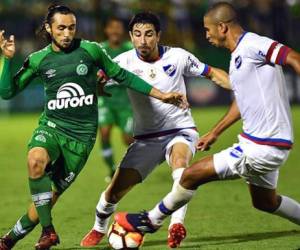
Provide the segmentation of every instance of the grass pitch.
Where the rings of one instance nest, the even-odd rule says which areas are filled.
[[[300,227],[281,218],[260,212],[252,208],[247,186],[242,180],[217,182],[205,185],[199,189],[194,199],[190,202],[186,218],[186,225],[188,232],[187,238],[182,245],[181,249],[227,249],[273,249],[300,249]],[[38,115],[18,115],[6,116],[2,114],[0,118],[0,191],[1,195],[0,208],[0,234],[6,233],[9,229],[25,211],[30,199],[27,177],[26,156],[26,146],[33,130],[37,125]],[[54,223],[61,239],[61,244],[53,249],[66,249],[70,250],[83,249],[79,245],[80,240],[93,225],[95,207],[100,193],[106,186],[104,179],[108,172],[99,154],[98,141],[85,168],[71,188],[63,195],[53,211]],[[142,209],[150,209],[170,190],[172,183],[170,170],[165,163],[156,169],[145,182],[137,186],[120,202],[118,210],[138,211]],[[293,107],[293,113],[295,137],[295,145],[286,164],[281,169],[278,188],[280,193],[287,195],[300,201],[300,153],[300,107]],[[226,109],[220,108],[206,108],[204,109],[195,109],[193,114],[200,133],[206,133],[211,126],[220,119]],[[146,236],[146,240],[142,249],[157,250],[168,249],[166,245],[167,229],[168,223],[165,223],[164,227],[155,234]],[[211,150],[211,154],[229,146],[236,141],[236,136],[241,130],[240,124],[236,124],[221,136]],[[40,234],[40,225],[31,234],[17,244],[15,249],[27,250],[32,249]],[[113,134],[113,141],[116,159],[120,160],[126,148],[121,143],[119,131],[115,130]],[[98,247],[90,249],[109,249],[106,239]],[[206,154],[198,153],[194,160],[202,157]]]

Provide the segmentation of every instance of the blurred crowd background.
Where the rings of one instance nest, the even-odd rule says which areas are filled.
[[[182,47],[192,52],[203,62],[228,70],[230,55],[226,50],[214,48],[206,41],[202,18],[209,5],[219,1],[213,0],[84,0],[66,0],[55,2],[67,5],[77,12],[78,36],[89,40],[104,41],[103,25],[110,16],[116,16],[122,19],[126,26],[133,15],[140,11],[151,11],[157,14],[160,18],[162,26],[162,44]],[[231,0],[238,11],[240,20],[245,30],[268,36],[300,51],[300,0]],[[14,60],[14,72],[20,67],[25,57],[32,52],[41,48],[46,45],[34,34],[42,22],[48,6],[54,1],[45,0],[41,1],[35,0],[0,0],[0,29],[6,29],[6,35],[14,34],[16,39],[17,54]],[[229,103],[231,99],[230,93],[219,89],[204,79],[189,79],[187,84],[190,102],[195,106],[208,105],[220,105]],[[37,82],[11,101],[0,100],[0,112],[28,111],[41,110],[43,106],[43,87]],[[288,69],[285,71],[291,103],[300,103],[300,78]]]

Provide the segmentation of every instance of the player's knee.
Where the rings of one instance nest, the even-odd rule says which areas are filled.
[[[44,173],[45,168],[48,162],[48,161],[47,157],[44,156],[38,152],[34,151],[30,151],[28,155],[28,166],[29,176],[32,178],[37,178],[41,177]]]
[[[252,203],[254,208],[255,208],[261,211],[269,213],[272,213],[277,210],[278,206],[277,202],[268,200],[262,201],[261,200],[259,201],[253,200]]]
[[[208,182],[212,180],[214,176],[209,166],[207,166],[207,162],[205,161],[200,161],[195,163],[190,167],[186,168],[183,173],[180,183],[186,187],[186,188],[195,189],[199,186]]]
[[[198,180],[196,177],[195,172],[196,171],[192,168],[186,168],[183,172],[180,182],[182,184],[187,188],[191,188],[195,186],[197,184]]]
[[[184,167],[188,167],[188,159],[185,158],[180,156],[175,156],[174,158],[173,156],[172,163],[172,167],[179,168]]]

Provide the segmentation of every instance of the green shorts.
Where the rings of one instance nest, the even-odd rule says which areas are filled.
[[[49,155],[51,161],[49,165],[46,167],[46,171],[52,180],[53,190],[60,194],[64,192],[74,181],[84,166],[93,147],[94,142],[89,144],[80,142],[69,137],[64,136],[63,134],[59,133],[54,129],[44,126],[39,126],[33,133],[33,135],[28,145],[29,150],[35,147],[41,147],[46,149]]]
[[[133,131],[133,116],[131,106],[127,104],[128,105],[118,106],[114,105],[105,103],[103,100],[99,98],[98,103],[99,115],[98,120],[98,124],[100,128],[106,126],[115,125],[119,127],[123,133],[125,133],[129,135],[132,135]]]

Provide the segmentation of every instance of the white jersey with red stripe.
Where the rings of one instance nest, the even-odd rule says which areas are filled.
[[[177,92],[186,94],[186,89],[184,76],[204,76],[208,74],[210,69],[208,65],[201,63],[195,56],[183,49],[179,48],[174,48],[163,46],[159,46],[159,51],[160,57],[155,61],[151,62],[143,61],[139,56],[135,49],[122,53],[114,59],[120,66],[137,75],[154,87],[164,92]],[[157,99],[136,92],[128,89],[129,96],[132,106],[134,114],[134,134],[136,138],[153,137],[175,132],[184,128],[192,128],[196,127],[193,119],[190,110],[184,110],[173,105],[164,103]]]
[[[292,147],[293,139],[293,134],[290,108],[285,81],[281,66],[285,63],[289,48],[269,38],[258,35],[254,33],[246,32],[240,38],[236,48],[232,53],[230,64],[230,79],[237,103],[240,111],[243,124],[243,131],[242,136],[259,144],[270,145],[288,148]]]

